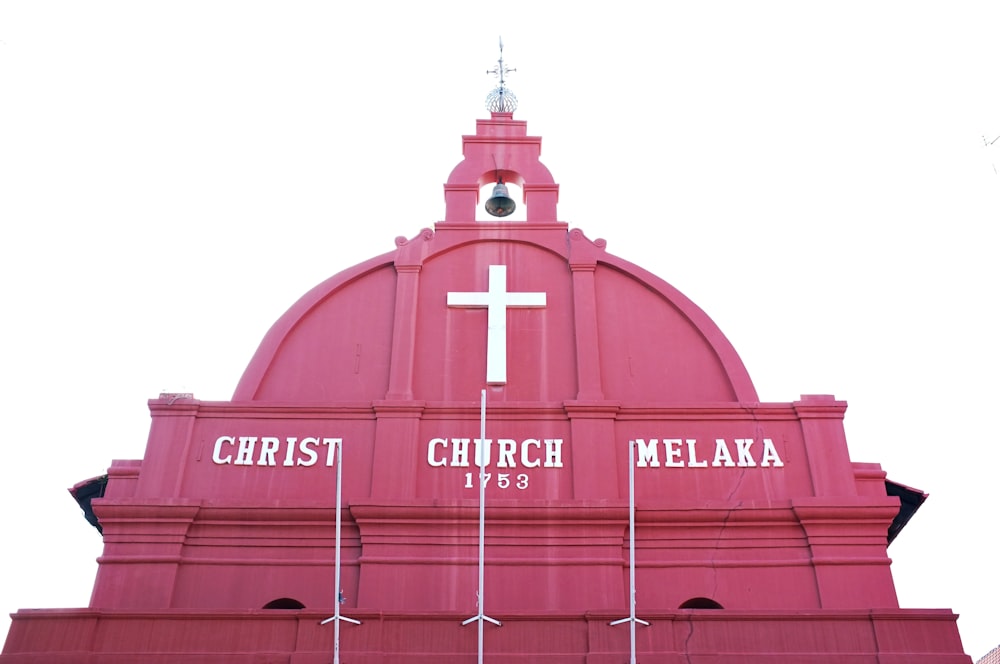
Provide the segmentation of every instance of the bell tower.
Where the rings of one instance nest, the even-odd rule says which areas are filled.
[[[482,187],[492,182],[496,184],[492,196],[486,204],[489,214],[501,218],[510,214],[516,205],[509,197],[505,184],[514,184],[522,188],[528,223],[557,222],[556,210],[558,187],[548,169],[540,162],[541,138],[527,135],[527,122],[512,119],[518,100],[506,85],[505,76],[512,71],[503,63],[503,46],[501,40],[499,57],[496,67],[488,72],[499,77],[499,85],[488,94],[486,106],[492,116],[487,120],[477,120],[476,134],[463,136],[463,161],[456,166],[444,187],[446,206],[445,222],[475,222],[475,210]]]

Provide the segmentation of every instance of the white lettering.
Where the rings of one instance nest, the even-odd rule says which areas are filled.
[[[687,439],[686,444],[688,448],[688,467],[698,467],[700,468],[707,467],[707,461],[698,461],[696,453],[696,439]]]
[[[735,439],[735,443],[737,446],[739,461],[737,465],[740,467],[755,467],[756,463],[750,454],[750,448],[755,441],[752,439]]]
[[[774,467],[783,467],[784,465],[771,439],[765,438],[763,440],[764,450],[762,455],[761,466],[764,467],[768,467],[773,462]]]
[[[447,447],[447,440],[440,438],[434,438],[428,443],[427,460],[429,466],[436,467],[447,466],[447,459],[437,457],[435,450],[437,446]]]
[[[318,456],[317,452],[311,447],[319,444],[319,439],[312,437],[306,437],[308,438],[303,438],[299,445],[299,451],[307,457],[307,461],[300,458],[297,461],[297,465],[302,466],[312,466],[317,462]]]
[[[638,456],[637,467],[659,467],[660,464],[658,459],[657,446],[659,439],[651,439],[648,444],[644,439],[637,439],[636,442],[638,449]]]
[[[300,443],[298,437],[287,437],[283,439],[273,436],[233,436],[223,435],[216,439],[212,454],[212,461],[219,465],[254,465],[264,467],[275,467],[279,465],[286,467],[316,465],[320,459],[318,447],[326,445],[325,465],[329,467],[334,464],[337,444],[342,443],[342,438],[319,438],[315,437],[303,438]],[[429,449],[429,462],[435,459]],[[441,465],[445,465],[444,460],[438,459]]]
[[[750,438],[740,438],[734,439],[736,458],[735,462],[733,451],[725,439],[719,438],[715,440],[715,452],[711,467],[734,467],[749,468],[758,466],[758,461],[753,453],[755,440]],[[702,468],[708,467],[708,461],[699,459],[697,439],[662,439],[665,453],[664,467],[679,467]],[[636,467],[659,467],[660,463],[658,447],[661,439],[636,439],[639,451]],[[759,461],[761,467],[783,467],[784,463],[771,439],[766,437],[762,443],[763,448]],[[686,460],[684,456],[683,445],[687,447]]]
[[[341,438],[323,438],[323,444],[328,446],[326,466],[332,468],[337,444],[343,443]]]
[[[295,465],[293,456],[296,448],[295,445],[297,441],[297,437],[288,437],[286,440],[286,451],[283,465],[287,467]]]
[[[522,441],[506,438],[496,439],[444,438],[439,437],[428,439],[426,457],[428,467],[464,467],[484,465],[488,467],[494,466],[499,469],[528,468],[564,468],[563,454],[564,440],[560,438],[549,438],[545,439],[529,438]],[[493,452],[495,442],[496,457]]]
[[[497,466],[500,468],[512,468],[517,466],[514,460],[514,454],[517,447],[517,441],[510,439],[498,439],[498,455]]]
[[[733,467],[736,465],[733,461],[724,439],[716,439],[716,450],[714,459],[712,465],[714,467],[719,467],[724,465],[726,467]]]
[[[466,438],[461,439],[451,438],[452,448],[452,458],[450,466],[455,467],[469,467],[468,456],[468,450],[470,439]]]
[[[217,464],[230,464],[232,460],[232,455],[228,454],[224,457],[221,456],[222,445],[227,444],[231,445],[235,443],[235,439],[231,436],[220,436],[215,443],[213,454],[213,462]]]
[[[561,456],[562,439],[545,439],[546,455],[546,460],[544,466],[548,468],[556,467],[560,468],[563,467]]]
[[[680,459],[681,451],[680,446],[682,443],[682,439],[666,439],[664,440],[666,459],[664,465],[666,467],[684,467],[684,461]]]
[[[481,439],[475,439],[475,458],[476,466],[479,467],[489,466],[491,457],[492,439],[487,439],[484,441]]]
[[[280,440],[275,437],[261,437],[262,444],[257,464],[261,466],[276,466],[274,456],[276,451],[280,445]]]
[[[252,465],[252,458],[255,445],[257,441],[257,437],[239,437],[239,446],[235,462],[235,465]]]
[[[541,462],[539,458],[531,459],[528,457],[529,446],[537,447],[540,452],[541,446],[541,442],[537,439],[528,439],[523,441],[521,447],[521,461],[523,466],[530,468],[540,466]]]
[[[255,465],[263,467],[294,466],[312,467],[320,462],[319,446],[326,446],[325,466],[333,466],[336,455],[336,447],[342,438],[294,437],[279,438],[272,436],[236,436],[222,435],[216,439],[212,452],[212,462],[218,465]],[[564,468],[562,453],[564,440],[560,438],[529,438],[519,442],[515,439],[497,439],[496,467],[500,469],[525,468]],[[491,467],[493,439],[447,438],[433,438],[428,441],[426,456],[428,467],[470,467],[470,447],[474,446],[474,466]],[[631,440],[638,448],[637,467],[661,467],[659,447],[662,440],[665,457],[662,466],[669,468],[704,468],[709,466],[708,461],[699,457],[698,439],[656,439]],[[715,441],[715,451],[711,467],[782,468],[785,464],[771,438],[761,438],[760,459],[754,454],[755,438],[733,438],[734,449],[723,439],[718,437]],[[498,481],[510,481],[513,476],[501,474]],[[522,484],[522,475],[517,475],[518,485]]]

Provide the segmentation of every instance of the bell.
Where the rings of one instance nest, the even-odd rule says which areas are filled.
[[[508,191],[502,180],[498,180],[494,188],[491,197],[485,202],[485,209],[490,215],[498,217],[504,217],[509,215],[514,211],[516,206],[515,201],[510,198]]]

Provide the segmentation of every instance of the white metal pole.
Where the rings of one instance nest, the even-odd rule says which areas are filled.
[[[636,610],[635,562],[635,493],[634,478],[635,456],[635,441],[630,439],[629,474],[629,505],[630,527],[630,653],[630,664],[636,664]]]
[[[478,663],[483,664],[484,658],[484,622],[488,621],[500,627],[501,622],[485,615],[484,608],[484,583],[485,521],[485,488],[486,442],[486,390],[483,388],[481,395],[481,429],[477,457],[480,468],[479,479],[479,546],[477,602],[478,610],[477,615],[462,622],[463,626],[475,621],[478,625]]]
[[[339,658],[341,581],[341,527],[342,469],[342,441],[338,438],[335,442],[337,462],[336,471],[336,504],[335,508],[336,518],[335,549],[335,591],[334,634],[334,664],[340,664]]]
[[[636,617],[635,549],[635,488],[634,479],[635,457],[635,440],[629,440],[629,541],[630,545],[629,562],[629,600],[630,610],[629,617],[613,621],[609,625],[616,625],[626,622],[630,623],[630,664],[636,664],[636,623],[648,626],[648,622]]]
[[[321,621],[320,625],[334,622],[334,657],[333,664],[340,664],[339,656],[340,642],[340,621],[345,620],[354,624],[360,624],[360,621],[340,615],[340,606],[342,601],[341,590],[341,517],[342,509],[341,505],[342,495],[342,439],[335,439],[334,443],[336,450],[336,464],[335,545],[335,607],[334,616]]]
[[[485,535],[485,453],[486,437],[485,418],[486,410],[486,388],[481,391],[481,424],[479,454],[480,475],[479,480],[479,546],[478,581],[478,664],[484,663],[484,602],[484,563]]]

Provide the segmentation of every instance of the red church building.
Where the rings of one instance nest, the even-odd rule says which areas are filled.
[[[150,401],[151,429],[142,460],[114,460],[105,477],[81,483],[73,490],[103,534],[104,548],[88,608],[20,610],[14,614],[0,664],[330,664],[450,663],[505,662],[580,664],[969,664],[951,610],[899,608],[886,548],[923,500],[924,494],[889,480],[880,465],[850,460],[843,424],[846,403],[827,395],[809,395],[790,403],[761,403],[739,355],[707,314],[658,276],[606,251],[606,243],[557,220],[558,185],[540,159],[541,143],[513,113],[513,96],[500,80],[488,118],[463,139],[463,158],[446,180],[444,220],[314,287],[275,323],[250,361],[230,402],[209,402],[167,393]],[[487,204],[497,216],[523,205],[527,221],[475,221],[482,191],[502,182]],[[506,184],[521,190],[521,201],[505,195]]]

